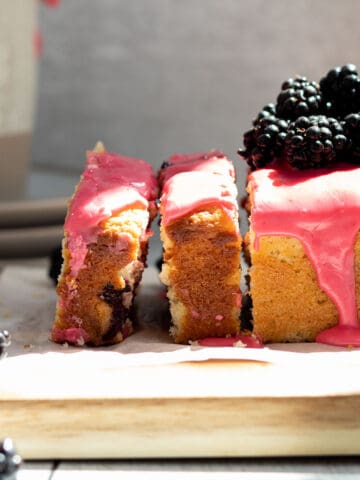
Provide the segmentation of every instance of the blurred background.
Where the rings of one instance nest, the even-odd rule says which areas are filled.
[[[62,0],[57,10],[41,8],[39,21],[44,40],[43,54],[40,60],[38,100],[33,148],[33,164],[41,167],[80,172],[84,164],[84,151],[101,138],[109,149],[149,160],[156,168],[173,152],[188,152],[219,148],[237,161],[236,149],[241,144],[243,131],[249,128],[253,118],[263,105],[275,100],[281,84],[288,77],[300,74],[317,81],[333,66],[359,62],[360,31],[358,27],[360,4],[357,0],[304,0],[297,2],[282,0],[132,0]]]
[[[9,149],[30,141],[30,194],[42,198],[70,194],[84,166],[86,150],[102,139],[108,149],[147,160],[156,168],[174,152],[204,151],[212,148],[221,149],[236,162],[240,195],[244,194],[245,163],[237,157],[236,151],[242,143],[242,135],[263,105],[276,100],[282,81],[299,73],[317,82],[331,67],[351,62],[360,65],[358,19],[360,15],[360,3],[356,0],[303,0],[299,2],[280,0],[132,0],[0,0],[0,156],[7,171],[0,174],[3,181],[1,200],[9,198],[14,190],[8,179],[13,152],[9,156]],[[4,110],[1,99],[10,102],[18,99],[19,118],[28,118],[31,112],[32,123],[27,119],[27,136],[15,138],[10,146],[5,142],[8,132],[1,127],[1,114]],[[35,42],[38,58],[17,47],[17,61],[25,73],[14,82],[2,66],[13,57],[3,47],[2,43],[16,40],[20,33],[28,40],[32,28],[35,32]],[[35,84],[33,106],[24,112],[22,95],[28,96]],[[7,145],[7,154],[2,153],[1,144]],[[48,8],[46,4],[58,4],[56,8]],[[18,121],[17,130],[24,129]]]

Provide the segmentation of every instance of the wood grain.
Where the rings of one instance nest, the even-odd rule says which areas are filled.
[[[48,339],[48,330],[55,299],[53,288],[47,285],[44,270],[14,269],[4,271],[0,281],[2,327],[12,331],[12,342],[6,358],[0,362],[0,435],[12,437],[21,455],[26,459],[45,459],[230,457],[360,454],[360,375],[360,349],[349,350],[315,344],[271,345],[263,349],[233,348],[214,349],[173,344],[161,322],[161,299],[154,285],[154,271],[144,276],[139,315],[143,322],[136,333],[118,346],[95,349],[83,349],[53,344]]]
[[[2,417],[2,429],[15,440],[24,458],[125,458],[194,457],[304,455],[359,454],[359,434],[360,420],[353,413],[359,411],[360,398],[346,396],[329,399],[316,397],[283,399],[261,398],[208,399],[190,398],[117,400],[113,399],[50,401],[33,400],[17,401],[1,405]]]
[[[310,390],[301,395],[293,394],[291,389],[281,395],[271,395],[265,383],[255,396],[239,393],[236,377],[240,381],[257,382],[264,373],[272,380],[283,375],[281,369],[257,362],[242,362],[210,361],[158,367],[127,369],[114,371],[113,382],[128,380],[129,384],[122,384],[122,394],[110,388],[103,396],[94,383],[93,396],[89,395],[90,385],[83,384],[84,388],[74,392],[73,396],[65,389],[62,399],[51,393],[55,383],[43,377],[48,387],[48,396],[44,389],[35,399],[19,390],[17,394],[0,400],[0,419],[1,431],[15,440],[21,454],[28,459],[69,458],[73,459],[102,458],[236,457],[261,456],[360,454],[360,419],[357,413],[360,407],[360,395],[355,392],[346,394],[314,395]],[[182,386],[188,377],[188,389],[181,394],[173,385],[177,378]],[[220,380],[227,370],[226,388],[216,393],[215,385],[223,385]],[[161,384],[168,386],[168,396],[155,394]],[[143,382],[142,394],[130,385],[132,377],[134,382]],[[154,382],[146,382],[152,370]],[[196,388],[196,382],[202,382],[201,389]],[[63,380],[57,377],[57,384]]]

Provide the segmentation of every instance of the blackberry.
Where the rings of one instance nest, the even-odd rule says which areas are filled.
[[[358,74],[356,66],[352,64],[348,64],[341,67],[336,67],[330,70],[325,77],[322,78],[320,82],[320,86],[324,102],[328,104],[330,109],[331,115],[335,116],[339,118],[343,117],[350,113],[357,112],[360,110],[360,78]]]
[[[258,114],[256,118],[253,121],[253,126],[256,126],[263,118],[267,118],[271,116],[276,116],[276,108],[275,104],[271,103],[270,103],[263,107],[263,108]]]
[[[344,129],[345,133],[349,140],[351,147],[349,153],[349,160],[356,164],[360,164],[360,113],[353,113],[346,116],[344,120]]]
[[[276,113],[278,117],[290,120],[294,120],[300,116],[306,116],[320,113],[322,102],[322,96],[319,85],[315,81],[309,82],[306,77],[297,77],[294,79],[291,78],[284,82],[281,88],[281,91],[277,98]]]
[[[273,104],[268,104],[260,113],[253,123],[253,129],[245,133],[243,138],[245,149],[238,150],[238,154],[244,158],[252,169],[264,167],[281,156],[288,123],[286,120],[277,118],[274,114]]]
[[[285,141],[284,156],[286,161],[292,166],[299,169],[318,168],[329,165],[342,158],[342,154],[349,148],[349,142],[341,123],[333,118],[322,115],[316,115],[308,117],[302,116],[290,124],[288,130]]]
[[[120,289],[115,289],[115,288],[111,283],[107,283],[104,287],[102,293],[100,294],[100,298],[110,305],[116,305],[119,301],[121,304],[122,300],[122,293],[129,292],[131,291],[131,288],[129,284],[126,284],[124,288]]]
[[[108,341],[112,342],[116,335],[120,332],[124,333],[123,329],[125,324],[131,313],[130,309],[123,305],[123,299],[122,294],[124,293],[131,292],[130,284],[126,283],[125,287],[120,289],[116,289],[111,283],[107,283],[104,287],[102,292],[99,297],[106,302],[110,306],[112,310],[110,324],[109,329],[104,333],[103,337],[103,341],[108,342]]]
[[[10,480],[15,479],[15,474],[19,467],[22,461],[20,456],[16,452],[14,447],[13,442],[10,438],[5,438],[0,445],[0,478],[6,480]]]
[[[5,351],[5,348],[9,346],[10,344],[10,335],[8,331],[7,330],[3,330],[1,331],[0,332],[0,358],[2,357]]]

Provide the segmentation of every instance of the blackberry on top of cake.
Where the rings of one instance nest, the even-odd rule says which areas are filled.
[[[275,104],[271,102],[261,110],[253,122],[253,128],[244,134],[244,147],[237,151],[247,162],[251,169],[261,168],[282,161],[300,169],[324,167],[336,162],[342,162],[345,154],[347,160],[355,160],[353,152],[359,148],[359,136],[355,127],[360,111],[360,79],[356,66],[349,64],[331,69],[318,83],[301,76],[290,78],[283,83]]]

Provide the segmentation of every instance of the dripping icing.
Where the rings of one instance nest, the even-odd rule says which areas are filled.
[[[304,171],[260,169],[252,173],[249,178],[250,189],[254,196],[254,205],[251,215],[252,227],[255,233],[254,249],[258,249],[260,237],[267,235],[287,236],[297,238],[301,243],[316,272],[319,285],[334,303],[338,311],[339,317],[338,325],[322,332],[315,338],[319,342],[342,346],[360,346],[360,328],[358,323],[355,290],[354,255],[354,246],[357,234],[360,228],[360,168],[344,166],[337,170]]]

